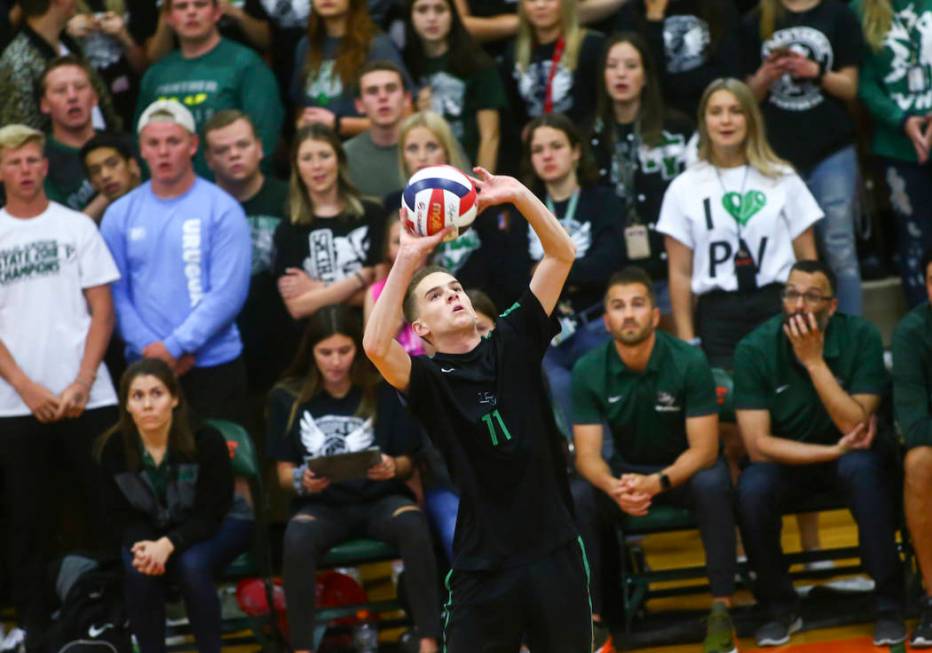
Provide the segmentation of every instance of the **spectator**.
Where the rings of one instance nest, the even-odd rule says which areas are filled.
[[[470,160],[490,171],[494,171],[498,157],[501,120],[501,111],[506,105],[504,89],[493,60],[474,42],[462,23],[453,0],[415,0],[410,2],[405,24],[405,62],[420,87],[417,96],[417,108],[421,111],[433,110],[446,119]]]
[[[659,64],[664,98],[667,105],[683,113],[691,119],[696,117],[700,98],[708,84],[719,78],[737,76],[740,70],[739,14],[732,0],[634,0],[624,4],[616,17],[615,26],[618,31],[634,30],[648,42],[654,61]]]
[[[144,111],[139,122],[141,153],[152,173],[151,180],[119,199],[107,209],[100,228],[123,276],[113,289],[120,333],[126,345],[127,361],[143,357],[163,359],[180,378],[185,395],[196,417],[241,420],[246,381],[241,340],[234,321],[248,294],[251,248],[248,224],[238,203],[219,188],[195,175],[191,161],[198,147],[194,118],[184,106],[173,100],[158,100]]]
[[[863,39],[856,17],[844,3],[820,0],[803,4],[789,0],[764,0],[743,22],[743,62],[749,85],[760,102],[769,135],[777,154],[795,167],[824,212],[826,219],[816,224],[816,231],[821,253],[835,273],[839,283],[838,298],[840,311],[859,316],[863,311],[855,229],[859,208],[858,166],[855,145],[855,126],[846,105],[856,98],[858,83],[858,67],[863,51]]]
[[[98,223],[108,203],[106,197],[97,194],[85,174],[79,151],[96,134],[92,121],[92,111],[97,105],[97,97],[90,81],[90,73],[86,64],[72,55],[66,55],[51,61],[39,81],[40,111],[51,119],[51,134],[46,145],[46,156],[49,161],[49,173],[45,181],[45,189],[49,198],[74,210],[82,211]]]
[[[263,158],[263,150],[251,119],[238,110],[225,110],[214,114],[204,127],[205,150],[207,163],[213,172],[218,186],[233,196],[240,204],[250,225],[252,237],[252,274],[249,294],[237,321],[242,341],[249,386],[264,397],[280,374],[293,352],[282,352],[280,334],[288,318],[283,310],[272,273],[273,237],[276,229],[285,217],[288,203],[288,185],[282,180],[263,174],[260,165]]]
[[[888,386],[880,335],[875,327],[861,318],[837,313],[835,277],[828,265],[815,261],[800,261],[792,266],[783,294],[783,311],[744,337],[735,354],[735,403],[740,430],[752,463],[742,472],[737,492],[742,538],[756,579],[754,592],[768,619],[754,634],[758,646],[782,646],[801,625],[797,598],[779,545],[783,511],[811,494],[838,489],[855,518],[863,563],[875,582],[876,620],[874,642],[877,647],[903,642],[904,577],[895,541],[896,517],[892,444],[875,439],[875,413]]]
[[[502,68],[517,126],[524,125],[528,119],[555,112],[567,114],[575,123],[582,125],[589,124],[595,114],[600,60],[604,46],[604,38],[601,34],[582,28],[579,23],[576,0],[520,0],[518,7],[519,25],[516,38],[506,51],[502,61]]]
[[[283,117],[283,112],[273,74],[256,52],[220,36],[217,24],[224,12],[225,0],[166,0],[165,19],[176,35],[179,46],[149,68],[142,80],[137,115],[158,99],[174,99],[192,109],[198,134],[213,114],[220,110],[235,108],[249,116],[255,125],[265,153],[271,155],[278,147]],[[209,171],[203,154],[200,150],[195,157],[195,171],[199,176],[208,177]]]
[[[814,259],[816,255],[812,226],[823,214],[800,178],[772,152],[765,136],[761,115],[750,89],[739,80],[727,79],[711,83],[700,101],[699,161],[673,180],[665,194],[657,230],[664,234],[668,258],[670,293],[677,336],[702,347],[714,367],[731,368],[734,349],[738,341],[763,321],[779,312],[781,287],[796,259]],[[697,298],[695,319],[693,315],[693,299]]]
[[[932,16],[932,3],[925,0],[878,0],[870,2],[858,1],[852,4],[863,22],[867,45],[859,77],[859,96],[867,108],[873,123],[871,150],[878,160],[889,191],[889,202],[896,219],[897,260],[908,305],[913,308],[925,300],[925,273],[921,265],[924,252],[932,248],[932,203],[929,158],[929,108],[932,104],[932,86],[928,72],[932,56],[923,46]]]
[[[932,468],[932,443],[928,398],[932,392],[932,382],[930,378],[932,346],[929,324],[932,313],[929,303],[923,303],[913,309],[897,325],[892,341],[894,406],[897,423],[906,443],[904,495],[905,515],[925,592],[921,599],[919,620],[911,637],[912,649],[932,647],[932,534],[928,520],[931,492],[930,475]],[[927,254],[922,262],[926,277],[927,294],[932,302],[932,255]]]
[[[420,642],[419,653],[436,653],[440,622],[435,559],[426,520],[403,482],[412,472],[412,454],[418,446],[418,428],[400,403],[395,392],[380,381],[362,353],[360,321],[345,306],[327,306],[311,317],[294,362],[269,397],[268,443],[270,456],[276,461],[280,486],[296,495],[284,538],[283,573],[292,647],[297,652],[310,651],[313,639],[315,598],[314,577],[318,563],[331,547],[350,537],[368,536],[387,541],[398,548],[405,566],[405,584]],[[374,446],[381,450],[381,462],[370,467],[365,478],[337,481],[313,473],[306,462],[321,456],[358,451]]]
[[[596,185],[595,169],[578,132],[569,118],[560,114],[549,114],[535,119],[527,126],[524,152],[528,185],[555,216],[575,243],[575,259],[553,316],[560,321],[561,331],[544,355],[543,363],[553,398],[566,424],[572,424],[571,371],[579,357],[608,339],[601,318],[605,311],[601,297],[607,281],[624,261],[620,232],[623,205],[609,189]],[[525,227],[523,233],[524,248],[520,255],[524,262],[527,277],[544,255],[543,247],[535,232]]]
[[[120,381],[119,419],[98,444],[100,464],[107,479],[107,516],[121,544],[124,573],[124,602],[140,653],[157,653],[165,650],[166,601],[170,583],[180,588],[198,651],[205,653],[221,652],[221,611],[214,578],[248,547],[255,522],[233,511],[234,481],[227,446],[221,434],[209,426],[194,430],[188,420],[187,406],[177,377],[163,360],[147,358],[132,363]]]
[[[282,91],[283,101],[288,102],[288,93],[295,68],[295,54],[299,43],[306,33],[311,11],[311,0],[260,0],[267,14],[271,30],[271,42],[276,46],[267,48],[271,61],[271,66]]]
[[[612,339],[581,357],[572,372],[573,430],[577,469],[583,480],[573,485],[577,519],[593,567],[593,615],[602,614],[600,524],[616,523],[626,515],[645,516],[655,504],[694,508],[705,553],[713,605],[708,620],[704,651],[708,653],[731,653],[736,650],[734,631],[728,612],[735,589],[736,562],[733,493],[727,465],[719,456],[717,408],[713,375],[701,352],[657,328],[661,317],[653,293],[653,281],[639,268],[627,268],[613,275],[606,288],[604,326]],[[602,455],[603,424],[608,423],[614,446],[610,462]]]
[[[405,85],[405,78],[401,70],[394,64],[388,61],[373,61],[365,65],[359,73],[358,97],[355,102],[357,110],[368,118],[370,126],[364,131],[346,142],[345,147],[351,180],[362,194],[382,198],[395,191],[401,190],[404,184],[398,163],[397,148],[401,123],[410,107],[411,97]]]
[[[349,180],[346,156],[338,138],[332,130],[320,124],[313,124],[299,130],[294,141],[291,160],[288,219],[278,226],[274,235],[273,275],[278,279],[278,288],[289,314],[295,319],[306,318],[321,308],[336,303],[348,303],[359,306],[364,302],[364,290],[374,279],[374,266],[381,262],[382,238],[386,217],[381,205],[362,198]]]
[[[368,14],[366,0],[337,0],[326,2],[312,0],[312,12],[307,24],[307,36],[300,41],[295,57],[294,74],[291,84],[291,98],[298,111],[296,118],[299,127],[316,122],[324,124],[343,137],[354,136],[370,128],[370,117],[363,116],[355,92],[366,64],[376,61],[391,61],[403,71],[404,82],[402,88],[411,86],[399,54],[389,37],[379,31]]]
[[[72,54],[78,57],[83,57],[80,47],[65,31],[66,24],[73,14],[75,7],[73,0],[20,0],[19,5],[25,20],[19,31],[0,56],[0,125],[20,123],[45,131],[49,125],[49,119],[41,113],[39,106],[38,82],[49,61],[64,54]],[[93,123],[95,128],[120,129],[121,123],[113,107],[105,84],[96,73],[92,71],[91,80],[98,98],[99,107],[93,110]]]
[[[86,175],[98,196],[103,196],[107,202],[105,209],[112,203],[138,186],[141,182],[141,170],[130,145],[123,135],[105,132],[96,135],[82,146],[79,154]]]
[[[20,625],[27,631],[27,650],[36,650],[50,617],[42,590],[46,573],[45,549],[56,504],[51,501],[50,488],[62,470],[49,464],[49,456],[57,451],[80,482],[89,530],[100,539],[104,526],[91,454],[91,440],[114,420],[116,397],[107,369],[100,364],[114,323],[110,284],[119,277],[117,268],[91,219],[48,200],[42,187],[47,168],[42,132],[22,125],[8,125],[0,129],[0,178],[8,201],[0,213],[0,434],[0,474],[7,535],[4,543],[11,572],[12,595]]]
[[[591,141],[601,182],[614,189],[616,196],[625,202],[623,225],[626,258],[646,270],[654,282],[654,296],[662,316],[670,317],[671,309],[667,279],[667,265],[663,237],[656,229],[664,193],[672,180],[684,170],[692,151],[694,127],[691,121],[681,114],[667,109],[662,96],[660,75],[645,39],[636,33],[628,32],[614,35],[606,45],[599,85],[598,114],[591,135]]]
[[[124,124],[130,125],[135,109],[140,77],[148,66],[148,59],[143,45],[147,29],[146,12],[139,10],[144,1],[135,3],[128,12],[126,0],[84,0],[79,2],[77,12],[67,23],[67,33],[79,43],[90,64],[106,84],[112,98],[115,109]]]

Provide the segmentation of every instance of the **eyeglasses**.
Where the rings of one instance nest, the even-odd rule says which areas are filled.
[[[817,304],[832,299],[833,295],[824,295],[815,291],[809,291],[802,293],[794,289],[785,289],[781,294],[783,300],[789,303],[796,303],[802,298],[806,304]]]

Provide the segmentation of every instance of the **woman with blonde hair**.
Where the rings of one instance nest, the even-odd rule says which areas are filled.
[[[551,113],[564,113],[577,124],[588,124],[595,112],[600,60],[604,45],[604,36],[582,28],[579,23],[576,0],[520,0],[518,7],[519,23],[517,36],[505,55],[502,64],[508,78],[508,89],[517,125],[524,125],[528,119]]]
[[[380,262],[386,213],[378,203],[362,198],[349,179],[346,155],[334,130],[316,123],[300,129],[295,136],[291,158],[288,220],[281,222],[275,231],[273,273],[278,279],[279,291],[290,315],[295,319],[306,318],[323,306],[338,303],[362,304],[364,288],[374,279],[374,266]]]
[[[781,310],[781,291],[794,261],[817,258],[812,227],[824,214],[793,168],[775,155],[767,140],[762,117],[750,88],[740,80],[728,78],[711,82],[700,100],[698,161],[673,181],[664,196],[657,230],[665,235],[671,301],[677,336],[702,347],[713,366],[731,369],[735,346],[742,337]]]
[[[438,113],[429,110],[415,113],[409,116],[401,123],[399,135],[399,164],[408,177],[418,170],[429,165],[448,164],[466,172],[470,172],[468,163],[458,142],[454,136],[449,123]]]

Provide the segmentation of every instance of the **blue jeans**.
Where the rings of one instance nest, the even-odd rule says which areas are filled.
[[[855,235],[855,223],[859,208],[858,182],[859,176],[855,147],[851,145],[838,151],[819,162],[805,177],[806,184],[825,214],[825,218],[814,224],[821,254],[838,279],[836,292],[839,302],[839,310],[845,314],[859,315],[863,313],[862,291]]]
[[[164,576],[150,576],[139,573],[132,566],[133,555],[127,548],[123,548],[125,603],[132,630],[137,639],[140,653],[165,653],[165,617],[166,588],[172,583],[179,585],[198,650],[202,653],[219,653],[221,649],[221,614],[215,579],[238,555],[247,549],[253,533],[254,521],[227,517],[214,537],[197,543],[180,553],[170,555]]]
[[[861,561],[875,582],[876,611],[902,612],[904,601],[904,577],[895,542],[894,483],[898,482],[891,463],[876,447],[868,451],[852,451],[829,463],[793,466],[770,463],[755,463],[748,466],[740,476],[737,493],[741,532],[751,567],[757,574],[755,596],[771,617],[782,617],[795,610],[798,600],[791,581],[781,547],[780,536],[784,511],[805,496],[834,489],[838,491],[851,511],[857,524]]]
[[[884,158],[880,160],[890,192],[890,203],[896,219],[897,254],[904,292],[910,309],[927,300],[925,281],[925,272],[922,268],[923,255],[932,248],[932,166]]]
[[[578,325],[574,334],[556,346],[549,346],[543,359],[543,368],[550,386],[551,396],[568,431],[572,429],[573,419],[571,392],[571,380],[572,369],[577,360],[585,353],[603,343],[611,337],[600,316]]]
[[[451,489],[445,488],[425,489],[425,501],[428,517],[435,532],[439,538],[447,558],[448,563],[452,563],[453,556],[452,549],[460,499],[458,494]]]

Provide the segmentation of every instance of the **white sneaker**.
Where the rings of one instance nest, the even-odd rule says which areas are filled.
[[[15,651],[25,644],[25,640],[26,634],[24,630],[16,627],[14,627],[3,639],[0,643],[0,651]]]

